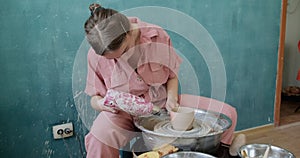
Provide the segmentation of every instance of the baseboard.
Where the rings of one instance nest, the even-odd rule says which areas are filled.
[[[266,125],[254,127],[255,128],[249,128],[244,130],[236,131],[234,133],[235,135],[240,134],[247,134],[245,135],[254,134],[260,132],[270,131],[271,130],[275,128],[275,125],[273,124],[266,124]]]

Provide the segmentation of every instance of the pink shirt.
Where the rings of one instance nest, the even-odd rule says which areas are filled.
[[[138,64],[136,68],[130,66],[127,61],[129,58],[131,50],[123,54],[120,58],[112,59],[108,59],[103,56],[97,55],[93,49],[91,48],[88,53],[88,70],[86,87],[85,91],[89,96],[98,95],[104,97],[108,89],[112,89],[133,94],[145,98],[145,100],[150,101],[155,105],[162,106],[165,104],[167,95],[166,86],[168,79],[173,78],[177,75],[181,61],[181,59],[175,52],[172,46],[171,41],[169,36],[161,27],[143,22],[136,18],[129,18],[131,23],[137,23],[140,30],[140,44],[134,47],[134,52],[138,51],[141,54],[138,60]]]

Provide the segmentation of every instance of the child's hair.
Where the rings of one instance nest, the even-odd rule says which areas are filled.
[[[90,12],[91,10],[91,15],[85,23],[84,25],[85,31],[87,38],[88,41],[97,54],[101,55],[106,51],[112,51],[118,49],[121,45],[130,29],[130,23],[127,17],[124,15],[112,9],[102,7],[101,5],[94,3],[89,6]]]

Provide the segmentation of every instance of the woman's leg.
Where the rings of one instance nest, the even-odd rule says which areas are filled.
[[[237,114],[235,108],[225,103],[218,101],[217,100],[205,97],[192,95],[187,94],[183,94],[179,96],[179,103],[180,105],[185,106],[202,109],[204,110],[208,110],[224,114],[230,118],[232,122],[232,123],[231,127],[224,132],[222,136],[221,141],[222,143],[230,145],[232,142],[233,138],[233,134],[235,130],[237,119]]]
[[[125,146],[128,141],[135,135],[133,121],[132,117],[126,113],[121,111],[117,114],[112,113],[103,111],[98,116],[94,122],[90,132],[85,138],[85,142],[87,154],[87,158],[103,158],[101,157],[110,158],[119,158],[119,149],[124,146]]]
[[[217,156],[223,158],[231,158],[238,157],[237,154],[239,147],[240,147],[246,143],[246,140],[245,135],[241,134],[236,137],[233,142],[234,133],[237,121],[237,114],[235,108],[225,103],[210,98],[192,95],[185,94],[181,95],[180,95],[179,101],[180,99],[180,105],[185,106],[203,109],[206,110],[212,111],[224,114],[229,117],[232,121],[232,123],[231,127],[224,132],[221,139],[221,144],[218,151]]]
[[[116,152],[116,149],[110,146],[105,145],[105,144],[100,141],[90,133],[88,133],[85,138],[85,143],[87,154],[87,158],[103,158],[105,157],[118,158],[119,154],[118,149]]]

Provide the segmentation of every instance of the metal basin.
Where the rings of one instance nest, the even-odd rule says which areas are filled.
[[[268,144],[249,144],[242,146],[240,149],[239,156],[243,158],[246,156],[242,156],[242,151],[245,151],[248,157],[249,158],[263,158],[265,151],[267,150]],[[295,156],[290,152],[285,149],[281,148],[276,146],[270,145],[270,149],[267,157],[270,158],[295,158]]]
[[[198,152],[184,151],[183,152],[171,153],[173,154],[166,155],[161,158],[186,158],[184,157],[189,158],[216,158],[216,157],[206,154]]]
[[[223,114],[216,113],[212,112],[208,112],[200,109],[195,109],[195,123],[201,126],[203,123],[207,126],[211,127],[211,131],[204,135],[200,133],[199,134],[195,133],[191,133],[191,131],[174,132],[166,133],[161,133],[154,130],[155,125],[161,122],[170,120],[169,115],[161,115],[159,116],[155,115],[144,117],[139,117],[135,119],[134,123],[136,127],[142,131],[142,136],[148,151],[149,150],[152,150],[161,146],[165,144],[170,144],[175,146],[184,151],[194,151],[207,153],[211,154],[215,154],[219,146],[222,134],[231,126],[232,122],[230,118]]]

